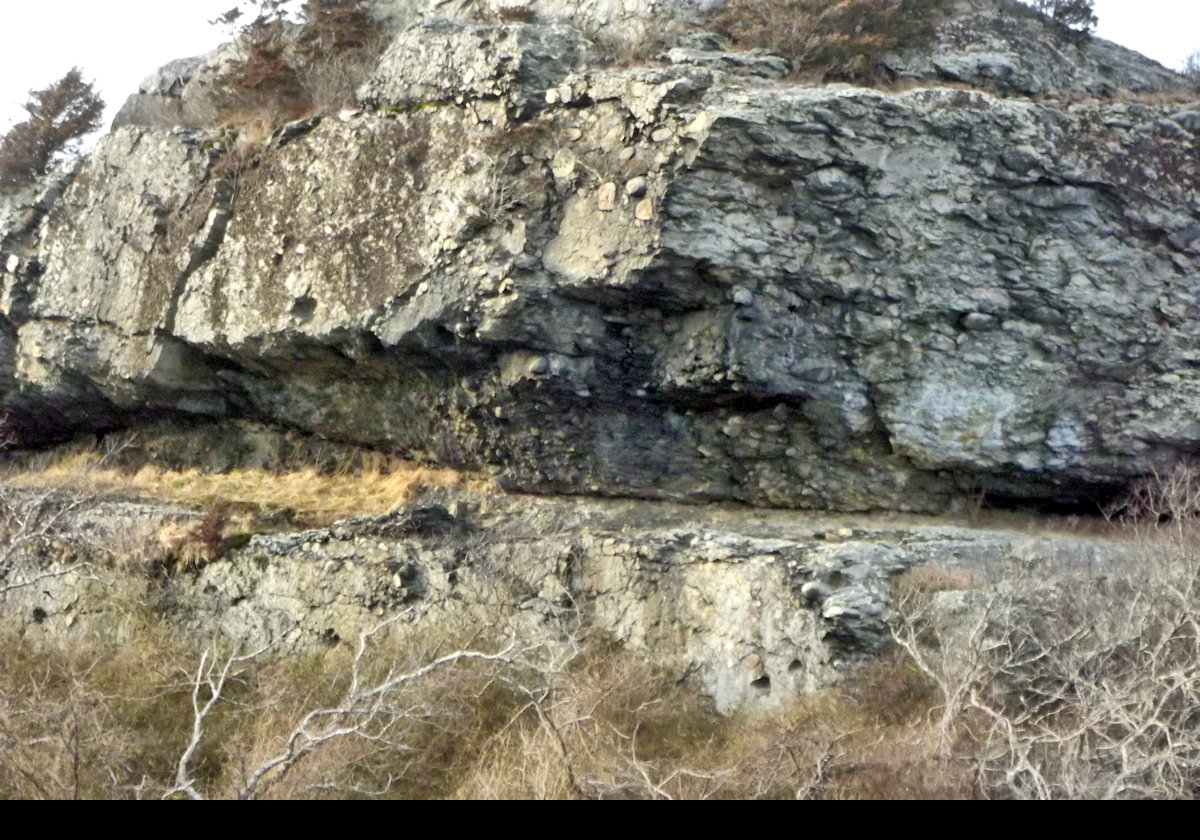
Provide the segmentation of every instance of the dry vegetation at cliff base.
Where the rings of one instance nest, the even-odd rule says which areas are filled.
[[[774,716],[722,718],[696,693],[630,653],[597,643],[553,677],[516,665],[465,661],[454,663],[396,691],[370,715],[342,715],[342,724],[360,731],[326,742],[269,783],[245,790],[253,770],[284,750],[295,727],[312,709],[338,709],[347,691],[351,653],[344,648],[295,660],[265,660],[236,667],[187,767],[197,793],[207,798],[711,798],[820,798],[969,796],[971,783],[965,772],[930,755],[926,717],[935,696],[914,670],[893,659],[881,663],[843,691],[825,690]],[[0,651],[0,794],[5,798],[156,798],[173,794],[180,759],[193,735],[193,690],[200,653],[160,627],[147,626],[126,645],[81,644],[68,651],[47,650],[23,638],[5,638]],[[455,647],[461,640],[424,638],[379,647],[368,675],[378,678],[383,662],[413,667]],[[211,695],[202,687],[200,704]]]

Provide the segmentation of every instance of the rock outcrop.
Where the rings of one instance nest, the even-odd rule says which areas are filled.
[[[847,518],[847,510],[943,511],[965,500],[1094,505],[1155,468],[1200,448],[1200,105],[1170,72],[1105,42],[1076,42],[995,0],[966,2],[929,53],[885,56],[892,73],[930,86],[890,91],[788,81],[788,61],[760,50],[731,54],[717,37],[692,31],[646,65],[613,65],[611,37],[638,38],[657,14],[694,15],[705,7],[687,0],[525,4],[396,0],[378,5],[397,33],[351,109],[285,124],[262,143],[236,127],[208,125],[214,86],[238,47],[170,65],[148,79],[88,159],[0,202],[0,378],[6,439],[26,447],[168,419],[132,458],[213,470],[274,463],[293,447],[317,458],[321,440],[373,447],[491,473],[501,487],[546,497],[434,490],[390,514],[300,530],[265,521],[197,569],[162,554],[163,525],[198,515],[166,505],[2,494],[29,539],[0,541],[0,619],[50,643],[137,632],[136,602],[195,634],[291,652],[348,642],[385,615],[421,629],[507,625],[526,644],[572,645],[591,633],[646,652],[679,678],[693,674],[721,710],[771,706],[830,683],[889,642],[894,576],[918,567],[979,592],[1032,560],[1040,573],[1089,576],[1137,559],[1130,544],[1043,532],[1033,537],[894,515]],[[834,510],[837,514],[752,509],[731,503]]]
[[[777,61],[761,55],[734,62],[711,50],[680,48],[652,66],[616,68],[588,64],[588,39],[560,23],[484,25],[443,19],[403,30],[362,92],[362,108],[284,126],[250,164],[231,159],[227,133],[128,125],[105,137],[37,228],[4,225],[2,376],[10,433],[30,445],[159,416],[252,417],[331,438],[493,471],[505,486],[526,490],[844,509],[940,510],[968,493],[1063,502],[1096,501],[1164,461],[1199,448],[1200,164],[1196,156],[1198,105],[1122,101],[1038,102],[938,87],[901,92],[779,83]]]
[[[882,64],[894,77],[963,83],[1001,93],[1037,97],[1073,95],[1114,95],[1124,93],[1150,93],[1178,90],[1185,85],[1179,75],[1147,57],[1109,41],[1076,33],[1060,26],[1049,25],[1043,16],[1017,0],[958,0],[955,14],[939,27],[934,43],[921,49],[904,49],[884,57]]]

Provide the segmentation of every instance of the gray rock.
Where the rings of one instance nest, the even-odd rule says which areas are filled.
[[[245,58],[245,45],[235,41],[221,46],[202,56],[173,60],[149,75],[140,84],[137,92],[131,94],[114,117],[111,130],[127,126],[166,128],[178,126],[188,128],[213,127],[217,121],[215,102],[220,86],[220,78],[233,63]]]
[[[669,50],[666,54],[667,61],[678,64],[691,64],[726,73],[772,79],[784,78],[792,69],[790,62],[782,56],[760,49],[733,52],[722,50],[677,47]]]
[[[1015,0],[963,0],[958,13],[939,27],[933,48],[894,52],[882,58],[881,65],[897,77],[961,82],[1007,94],[1035,96],[1058,96],[1074,92],[1105,96],[1121,90],[1137,92],[1186,91],[1189,85],[1180,75],[1133,51],[1101,38],[1072,36],[1050,25],[1036,12]]]
[[[512,116],[525,118],[546,104],[545,92],[559,83],[567,74],[580,67],[587,52],[587,41],[573,28],[526,25],[483,26],[443,20],[419,24],[401,33],[387,50],[373,76],[358,91],[359,98],[373,107],[418,107],[468,98],[503,98]]]
[[[971,312],[962,316],[960,323],[965,330],[987,330],[996,328],[998,326],[997,319],[990,314],[977,312]]]
[[[1200,109],[1190,109],[1177,112],[1170,117],[1170,119],[1186,130],[1194,134],[1200,133]]]

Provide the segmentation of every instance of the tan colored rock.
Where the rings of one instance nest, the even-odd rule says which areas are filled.
[[[550,163],[551,171],[556,180],[564,182],[569,182],[574,176],[576,170],[577,162],[576,156],[570,149],[562,148],[556,152]]]
[[[597,193],[597,208],[603,211],[610,211],[614,209],[616,205],[616,184],[612,182],[607,182],[600,187]]]

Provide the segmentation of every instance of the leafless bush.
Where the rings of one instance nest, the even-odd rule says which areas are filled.
[[[903,604],[895,638],[918,668],[938,687],[942,706],[937,728],[946,760],[970,766],[983,796],[1009,798],[1193,798],[1200,788],[1200,563],[1189,555],[1149,557],[1144,565],[1101,578],[1048,574],[1031,561],[996,588],[950,599],[943,596],[911,597]]]
[[[442,719],[454,703],[451,693],[433,679],[443,673],[478,665],[474,691],[477,699],[498,683],[519,697],[544,697],[547,676],[560,668],[563,649],[550,652],[542,645],[520,645],[515,637],[491,650],[465,646],[407,665],[386,655],[385,635],[406,616],[400,613],[363,632],[348,666],[344,687],[329,704],[317,703],[303,710],[296,721],[256,762],[252,754],[239,756],[243,767],[230,795],[238,799],[260,798],[281,788],[290,795],[316,790],[383,797],[413,780],[401,778],[406,767],[424,775],[434,772],[439,760],[430,748],[444,730],[449,735],[461,721]],[[234,683],[249,680],[248,668],[258,663],[268,649],[218,656],[214,648],[204,651],[191,678],[191,735],[176,764],[174,783],[162,793],[163,799],[182,795],[194,799],[206,798],[203,786],[196,781],[192,759],[207,737],[210,722],[222,704],[228,704]],[[372,767],[355,747],[377,754]],[[318,754],[335,753],[333,761],[308,761]],[[347,767],[345,750],[349,745],[353,759]],[[428,682],[442,689],[430,693]],[[303,763],[308,773],[296,774]],[[510,713],[519,718],[523,708]]]
[[[1146,535],[1168,525],[1178,540],[1183,540],[1200,515],[1200,464],[1188,459],[1183,459],[1165,468],[1155,468],[1149,475],[1137,480],[1126,494],[1113,501],[1103,511],[1109,521],[1117,521]]]
[[[1184,60],[1180,68],[1180,73],[1196,85],[1200,85],[1200,50],[1196,50],[1189,54]]]
[[[0,799],[120,798],[130,796],[143,777],[166,773],[170,765],[162,744],[179,742],[183,735],[180,724],[186,721],[181,694],[159,689],[157,666],[177,653],[168,640],[150,632],[136,644],[102,650],[82,645],[78,651],[68,652],[31,644],[28,640],[6,637],[0,645]]]
[[[55,553],[52,549],[61,543],[65,523],[76,513],[91,503],[93,499],[63,493],[54,489],[22,491],[0,485],[0,596],[33,586],[48,580],[79,572],[87,566],[87,561],[75,559],[63,552],[66,563],[35,563],[37,557],[44,558]]]

